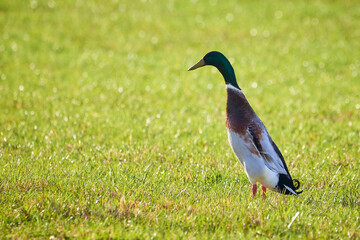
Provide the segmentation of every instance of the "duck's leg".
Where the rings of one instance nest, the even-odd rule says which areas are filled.
[[[262,192],[262,196],[265,201],[266,198],[266,187],[262,186],[261,185]]]
[[[254,198],[256,196],[257,188],[257,184],[253,184],[252,186],[252,190],[253,196]]]

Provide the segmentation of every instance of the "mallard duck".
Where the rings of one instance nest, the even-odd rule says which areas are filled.
[[[277,146],[272,139],[263,123],[252,108],[238,85],[233,68],[227,58],[220,52],[213,51],[208,53],[197,63],[188,69],[190,71],[208,65],[216,67],[220,72],[224,78],[226,84],[227,94],[226,119],[226,127],[231,148],[240,162],[252,186],[252,191],[254,198],[257,191],[257,183],[261,183],[262,195],[266,199],[266,189],[289,195],[294,195],[298,196],[303,191],[297,191],[301,185],[298,180],[292,178],[282,155]]]

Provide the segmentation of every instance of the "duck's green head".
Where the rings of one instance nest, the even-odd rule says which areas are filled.
[[[188,69],[190,71],[207,65],[211,65],[215,67],[220,71],[224,78],[226,84],[231,84],[231,85],[240,89],[237,83],[235,75],[233,68],[227,58],[221,53],[216,51],[212,51],[212,52],[207,53],[200,61]]]

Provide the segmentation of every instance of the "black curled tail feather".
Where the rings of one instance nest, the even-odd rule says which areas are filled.
[[[300,188],[300,184],[299,180],[295,179],[290,179],[292,178],[287,175],[283,174],[279,174],[279,181],[277,187],[278,191],[284,194],[289,195],[295,195],[299,194],[303,192],[303,190],[299,191],[295,191],[298,190]]]
[[[293,189],[298,190],[300,187],[300,183],[298,179],[293,179],[293,185],[295,188]]]
[[[300,187],[300,181],[297,179],[293,179],[293,182],[294,190],[298,190]],[[303,192],[303,190],[299,191],[294,191],[298,194],[299,194]]]

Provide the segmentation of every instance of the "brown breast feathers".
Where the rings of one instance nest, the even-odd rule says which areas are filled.
[[[256,118],[257,118],[255,113],[248,102],[243,93],[239,90],[234,89],[227,87],[227,106],[226,111],[227,115],[226,122],[226,127],[237,133],[241,135],[245,135],[250,123]]]

